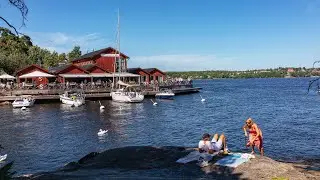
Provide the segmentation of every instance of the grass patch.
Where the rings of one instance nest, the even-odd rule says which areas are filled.
[[[289,178],[281,177],[276,177],[272,178],[272,180],[289,180]]]

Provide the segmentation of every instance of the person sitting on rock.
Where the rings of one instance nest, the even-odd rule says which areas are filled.
[[[244,126],[243,127],[244,132],[246,137],[248,136],[247,132],[247,128],[249,131],[249,140],[247,144],[245,145],[248,147],[250,146],[252,150],[252,152],[250,153],[254,154],[254,147],[256,146],[259,150],[262,156],[264,155],[263,142],[263,138],[261,129],[258,126],[253,120],[252,118],[248,118],[246,121]]]
[[[212,140],[210,142],[210,136],[208,133],[204,133],[202,137],[202,140],[199,141],[198,148],[200,153],[206,152],[210,154],[213,154],[214,152],[218,152],[223,149],[224,153],[224,154],[228,154],[228,152],[226,144],[226,139],[223,133],[222,135],[221,133],[220,137],[217,135],[219,134],[215,134]],[[217,138],[219,137],[219,139]]]

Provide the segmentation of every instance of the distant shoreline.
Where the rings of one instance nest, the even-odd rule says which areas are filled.
[[[166,72],[167,76],[173,78],[180,78],[189,79],[187,78],[196,79],[223,79],[230,78],[234,79],[253,78],[286,78],[307,77],[315,77],[320,76],[320,70],[311,68],[307,69],[308,68],[279,68],[275,69],[263,69],[259,70],[237,71],[223,71],[219,70],[215,71],[195,71],[173,72]]]
[[[290,79],[305,78],[317,78],[315,77],[253,77],[251,78],[205,78],[199,79],[201,78],[195,79],[191,79],[194,80],[216,80],[231,79],[235,80],[240,79]]]

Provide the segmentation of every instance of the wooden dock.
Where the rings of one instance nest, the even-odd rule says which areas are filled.
[[[59,100],[59,94],[63,94],[64,90],[56,89],[54,90],[18,90],[6,92],[4,93],[2,92],[3,95],[0,95],[0,102],[13,101],[14,101],[17,96],[24,95],[31,95],[37,100]],[[111,99],[110,93],[110,89],[109,91],[105,89],[94,89],[90,90],[85,90],[84,93],[85,93],[86,99]],[[171,90],[177,95],[195,93],[199,92],[202,88],[198,87],[194,87],[190,88],[175,88]],[[147,97],[154,97],[157,92],[158,94],[158,91],[144,91],[143,94]]]

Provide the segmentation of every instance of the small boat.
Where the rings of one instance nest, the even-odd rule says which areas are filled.
[[[117,34],[117,38],[116,43],[118,48],[117,49],[114,58],[115,56],[115,61],[119,61],[118,76],[119,74],[119,80],[116,84],[120,86],[114,89],[112,87],[112,92],[110,93],[113,101],[117,102],[126,103],[138,103],[143,101],[144,99],[144,95],[139,91],[138,90],[139,85],[133,85],[127,84],[121,81],[120,79],[120,75],[122,72],[123,67],[122,66],[122,60],[120,50],[120,22],[119,13],[118,15],[118,21]],[[113,83],[115,82],[114,77],[113,75]],[[124,88],[120,88],[121,85],[122,86],[124,86]],[[114,69],[114,72],[116,72],[116,69]],[[116,67],[115,65],[114,68]]]
[[[15,108],[30,107],[34,105],[35,100],[32,96],[28,95],[25,95],[17,97],[13,103],[12,104],[13,107]]]
[[[7,154],[3,155],[0,155],[0,161],[2,161],[6,159],[7,158]]]
[[[109,130],[104,130],[100,129],[98,133],[97,132],[98,136],[102,136],[106,134],[108,131]]]
[[[75,106],[77,107],[82,105],[85,104],[85,97],[82,93],[76,92],[71,92],[65,91],[65,93],[61,95],[60,96],[60,100],[63,104],[72,105],[70,106]]]
[[[169,89],[166,89],[162,90],[160,92],[156,93],[155,97],[161,99],[174,99],[172,98],[176,95],[172,92],[173,91]]]
[[[137,90],[139,86],[137,85],[131,85],[121,82],[123,81],[119,81],[116,83],[125,87],[121,89],[116,89],[116,91],[112,92],[111,93],[112,100],[117,102],[132,103],[138,103],[143,101],[144,99],[144,95],[140,92]]]

